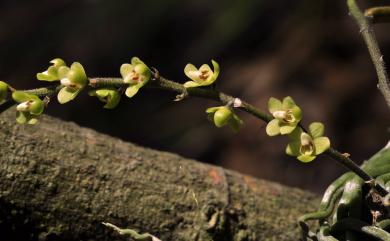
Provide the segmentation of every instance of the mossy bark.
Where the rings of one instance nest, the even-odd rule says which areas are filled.
[[[76,125],[46,116],[42,117],[40,123],[35,126],[27,126],[17,125],[14,120],[14,112],[4,112],[0,117],[0,236],[9,236],[9,240],[118,240],[122,238],[105,227],[100,222],[110,222],[120,227],[131,228],[150,233],[164,241],[173,240],[222,240],[226,241],[263,240],[299,240],[299,230],[296,223],[297,217],[305,212],[315,210],[318,200],[313,194],[267,181],[256,179],[214,166],[204,164],[169,153],[143,148]]]

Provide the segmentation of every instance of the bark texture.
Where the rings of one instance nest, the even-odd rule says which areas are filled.
[[[8,236],[8,240],[118,240],[123,239],[102,225],[101,222],[110,222],[122,228],[131,228],[150,233],[164,241],[173,240],[222,240],[226,241],[283,240],[299,240],[299,231],[296,222],[297,217],[305,212],[315,210],[319,200],[313,194],[267,181],[256,179],[214,166],[204,164],[169,153],[143,148],[79,126],[44,115],[37,126],[23,126],[15,124],[13,111],[3,113],[0,118],[0,237]]]

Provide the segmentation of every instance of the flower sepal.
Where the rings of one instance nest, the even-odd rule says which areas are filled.
[[[37,74],[36,76],[38,80],[47,81],[51,82],[60,80],[59,74],[58,71],[60,67],[65,66],[66,66],[66,64],[62,59],[58,58],[57,58],[50,61],[53,65],[51,66],[45,71]]]
[[[7,97],[8,93],[8,84],[2,81],[0,81],[0,103],[4,101]]]
[[[108,89],[103,89],[93,90],[89,92],[90,97],[91,96],[95,96],[101,101],[105,103],[106,104],[102,107],[108,109],[113,109],[119,104],[121,96],[117,90],[113,88],[106,88]]]
[[[235,131],[239,130],[243,123],[243,121],[232,111],[230,107],[224,106],[221,106],[217,107],[212,107],[207,109],[206,112],[208,114],[208,118],[212,121],[214,122],[215,126],[219,128],[228,125]]]

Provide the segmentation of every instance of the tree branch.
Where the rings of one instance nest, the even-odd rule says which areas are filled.
[[[389,108],[390,108],[390,84],[382,54],[380,50],[372,28],[371,26],[354,0],[347,0],[347,4],[349,8],[350,13],[355,20],[358,25],[363,36],[363,38],[367,46],[370,55],[375,67],[377,73],[378,79],[378,87],[382,94]]]

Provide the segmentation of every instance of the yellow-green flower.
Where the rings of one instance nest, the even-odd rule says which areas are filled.
[[[315,122],[309,125],[309,133],[303,132],[301,128],[297,128],[289,135],[290,141],[286,149],[286,154],[297,157],[297,159],[303,162],[309,162],[315,159],[317,155],[318,155],[330,148],[330,141],[328,137],[323,137],[324,131],[324,125],[319,122]]]
[[[192,64],[187,64],[185,67],[184,72],[186,76],[192,80],[185,83],[184,82],[184,87],[186,88],[190,88],[203,86],[207,86],[213,84],[216,80],[219,74],[220,70],[219,65],[216,61],[212,60],[211,60],[214,70],[215,71],[212,70],[208,64],[204,64],[198,69]]]
[[[266,128],[266,133],[270,136],[275,136],[279,134],[283,135],[291,133],[297,126],[299,122],[302,118],[302,114],[301,110],[295,103],[292,98],[288,96],[281,101],[275,98],[271,97],[268,103],[268,108],[270,112],[275,119],[271,120],[268,124]]]
[[[125,93],[127,97],[131,98],[132,97],[138,92],[140,88],[144,86],[151,78],[151,71],[146,64],[138,58],[134,56],[131,60],[131,64],[126,63],[121,66],[120,68],[120,72],[122,76],[124,82],[129,84],[129,87],[127,88]]]
[[[121,96],[120,95],[116,89],[112,88],[106,88],[108,89],[103,89],[93,90],[89,92],[89,95],[98,97],[99,100],[105,103],[107,103],[102,107],[108,109],[112,109],[116,107],[119,104]]]
[[[53,81],[59,81],[63,87],[59,92],[57,96],[59,103],[63,104],[68,102],[74,99],[81,91],[86,85],[88,81],[87,76],[83,67],[80,63],[76,62],[73,63],[70,68],[66,64],[61,58],[57,58],[49,62],[54,64],[45,71],[37,74],[37,79],[40,80],[52,82]]]
[[[70,69],[69,67],[63,66],[58,69],[58,76],[63,87],[59,92],[57,98],[59,103],[63,104],[68,102],[74,99],[81,91],[86,85],[88,81],[87,76],[83,67],[80,63],[76,62],[71,65]]]
[[[2,81],[0,81],[0,103],[6,99],[7,98],[8,90],[8,84]]]
[[[225,125],[229,125],[233,130],[238,131],[241,126],[244,122],[235,114],[233,112],[230,107],[224,106],[220,106],[218,107],[212,107],[207,109],[206,112],[208,114],[208,118],[214,122],[215,126],[219,128],[225,126]]]
[[[38,96],[18,91],[14,91],[16,92],[13,92],[12,97],[17,103],[19,103],[16,107],[17,113],[16,117],[16,121],[21,124],[36,124],[38,121],[37,117],[43,112],[44,108],[44,104],[43,102]]]

